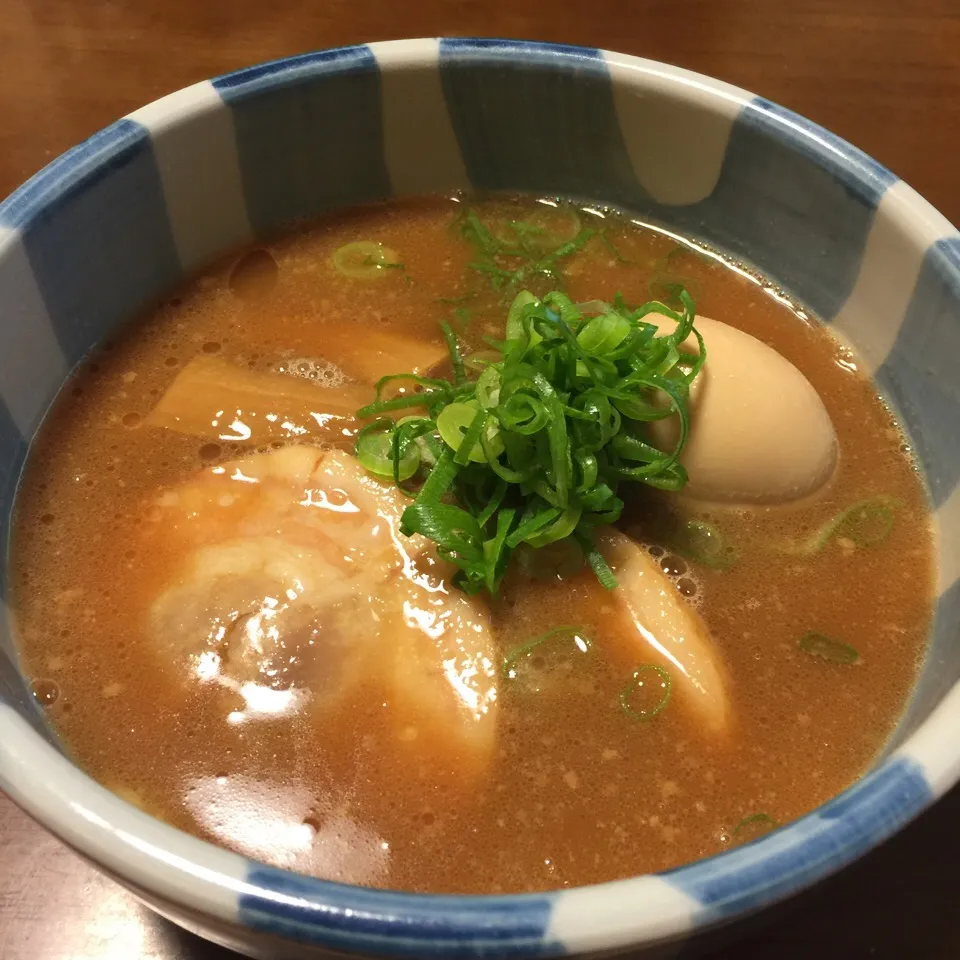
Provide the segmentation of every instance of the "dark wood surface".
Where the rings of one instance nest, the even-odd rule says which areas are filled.
[[[736,83],[801,112],[856,143],[910,183],[956,224],[960,217],[960,0],[538,0],[110,0],[0,0],[0,196],[6,193],[66,148],[130,110],[186,84],[256,62],[324,46],[409,36],[499,35],[595,45],[668,61]],[[711,954],[741,960],[818,958],[944,960],[960,957],[960,828],[960,792],[956,791],[898,837],[743,940]],[[60,845],[0,796],[0,960],[228,960],[227,952],[204,944],[155,917]]]

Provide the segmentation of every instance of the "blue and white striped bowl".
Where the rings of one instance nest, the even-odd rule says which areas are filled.
[[[960,400],[954,366],[960,353],[960,235],[907,185],[860,151],[805,119],[737,88],[669,66],[593,49],[496,40],[396,41],[314,53],[252,68],[189,87],[137,111],[60,157],[0,205],[0,533],[6,542],[11,504],[28,443],[63,380],[95,343],[144,305],[216,255],[300,218],[376,198],[467,189],[562,194],[620,207],[697,237],[756,265],[806,304],[856,349],[906,423],[929,483],[939,533],[940,596],[929,654],[906,717],[883,760],[856,785],[817,811],[749,846],[666,873],[541,895],[474,897],[409,895],[322,882],[254,863],[160,824],[92,782],[59,751],[19,676],[8,630],[0,638],[0,787],[49,828],[163,913],[204,935],[261,957],[313,957],[325,950],[408,957],[549,956],[678,942],[697,930],[744,915],[811,885],[884,840],[951,786],[960,774],[960,644],[960,547]]]

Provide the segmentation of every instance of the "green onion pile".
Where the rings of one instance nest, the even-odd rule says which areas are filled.
[[[616,522],[624,506],[617,492],[621,481],[634,481],[672,492],[683,488],[688,476],[678,460],[689,431],[689,389],[707,357],[703,341],[694,327],[694,303],[684,289],[678,292],[678,312],[658,300],[631,309],[619,294],[612,302],[575,303],[558,290],[539,298],[522,289],[510,305],[503,340],[490,340],[480,363],[465,364],[456,335],[444,324],[452,369],[452,379],[402,374],[383,377],[376,386],[376,400],[358,411],[358,418],[373,418],[357,435],[356,456],[366,469],[399,485],[413,500],[403,513],[401,531],[406,535],[421,534],[436,543],[439,554],[458,566],[454,581],[464,592],[497,592],[514,550],[524,543],[536,549],[572,537],[603,586],[616,587],[615,578],[594,544],[593,527]],[[647,423],[672,416],[678,419],[678,439],[673,449],[665,452],[648,443]],[[645,317],[655,314],[676,322],[673,331],[663,335]],[[692,333],[700,345],[697,356],[681,353],[679,347]],[[475,379],[467,375],[478,364],[482,370]]]

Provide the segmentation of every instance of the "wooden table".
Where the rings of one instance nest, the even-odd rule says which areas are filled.
[[[316,48],[376,39],[442,35],[497,35],[583,43],[661,59],[738,84],[801,112],[854,142],[909,182],[955,223],[960,215],[960,0],[553,0],[236,0],[5,0],[0,6],[0,196],[68,147],[131,109],[189,83],[256,62]],[[880,850],[743,941],[736,951],[738,960],[826,957],[928,960],[960,957],[960,873],[960,790]],[[227,960],[227,952],[204,944],[151,915],[125,893],[89,868],[0,796],[0,960]]]

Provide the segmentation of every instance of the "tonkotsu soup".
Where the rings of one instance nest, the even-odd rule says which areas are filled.
[[[97,350],[67,384],[33,444],[16,511],[10,580],[23,664],[51,721],[78,762],[107,787],[168,823],[259,860],[323,878],[406,890],[480,893],[561,888],[665,869],[728,849],[818,807],[861,775],[890,736],[910,691],[932,617],[933,551],[924,490],[902,432],[854,357],[767,281],[697,244],[607,212],[545,200],[457,198],[386,204],[335,215],[213,266]]]

